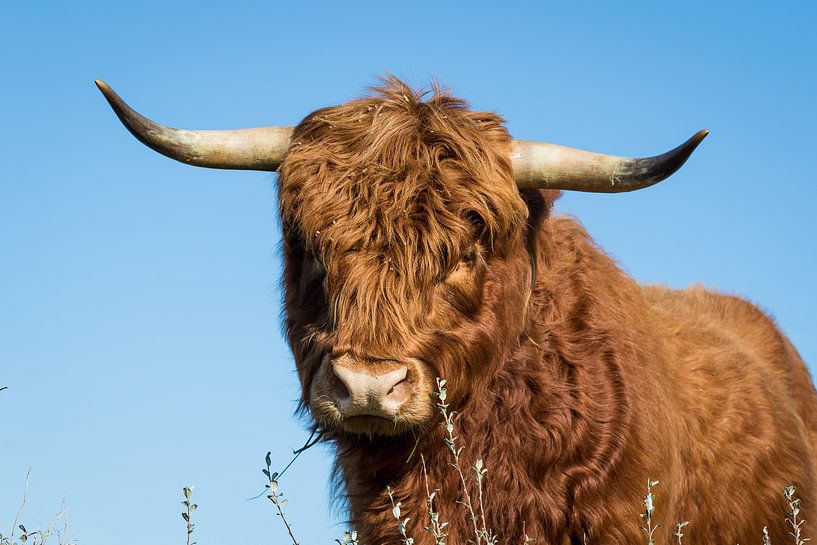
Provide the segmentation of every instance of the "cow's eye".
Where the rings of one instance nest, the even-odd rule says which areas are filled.
[[[472,249],[472,250],[465,254],[460,260],[457,267],[465,267],[470,269],[475,265],[477,258],[477,254],[476,249]]]
[[[475,248],[462,255],[462,256],[453,269],[449,271],[444,280],[449,281],[455,281],[459,278],[462,278],[473,270],[478,262],[479,258],[479,254],[476,248]]]
[[[307,272],[315,275],[322,275],[326,272],[326,268],[324,262],[317,253],[313,251],[309,251],[306,256],[307,260],[306,262],[308,267]]]

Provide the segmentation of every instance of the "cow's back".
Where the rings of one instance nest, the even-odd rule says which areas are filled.
[[[763,527],[768,524],[774,543],[790,539],[783,521],[786,509],[781,490],[790,484],[797,485],[806,517],[817,521],[815,486],[817,479],[814,455],[817,450],[817,396],[804,363],[794,348],[769,317],[752,304],[740,298],[716,293],[697,287],[679,291],[649,285],[643,291],[654,312],[655,324],[663,340],[663,357],[657,358],[666,367],[683,435],[673,447],[679,452],[677,467],[669,472],[667,487],[678,487],[678,503],[670,514],[693,523],[688,528],[691,542],[749,543],[758,540]]]

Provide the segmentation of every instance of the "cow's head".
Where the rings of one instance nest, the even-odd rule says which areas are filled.
[[[522,334],[533,273],[530,238],[531,211],[519,188],[560,189],[605,192],[631,191],[657,183],[677,170],[707,133],[702,130],[678,148],[659,156],[639,160],[597,154],[550,144],[511,140],[497,115],[470,111],[464,102],[436,90],[427,100],[396,79],[390,79],[370,97],[313,112],[296,127],[272,127],[234,131],[182,131],[161,126],[132,111],[105,83],[97,83],[127,128],[145,144],[172,158],[200,166],[280,171],[279,198],[284,240],[287,332],[303,388],[302,401],[322,427],[341,433],[399,434],[426,424],[432,414],[434,377],[446,376],[453,400],[465,396],[469,387],[495,371]]]

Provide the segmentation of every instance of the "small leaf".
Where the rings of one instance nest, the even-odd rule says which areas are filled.
[[[654,510],[654,496],[652,493],[648,493],[644,498],[644,504],[647,511],[647,512],[651,514]]]
[[[265,459],[266,466],[269,467],[271,466],[271,452],[267,452]]]
[[[190,507],[190,512],[191,514],[196,511],[196,510],[198,507],[198,505],[196,504],[191,504]]]
[[[185,512],[184,512],[181,514],[183,519],[187,522],[189,522],[189,517],[187,513]]]

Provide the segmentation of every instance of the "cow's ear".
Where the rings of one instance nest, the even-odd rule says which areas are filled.
[[[538,239],[537,234],[543,223],[547,218],[551,214],[554,202],[561,196],[561,192],[557,190],[532,190],[524,189],[520,191],[520,195],[528,210],[528,218],[525,236],[525,242],[531,265],[531,290],[534,287],[537,276],[537,270],[539,265],[538,254]]]
[[[551,213],[554,203],[561,195],[561,191],[553,190],[521,189],[520,195],[528,210],[528,236],[535,234],[541,226],[543,222]]]

